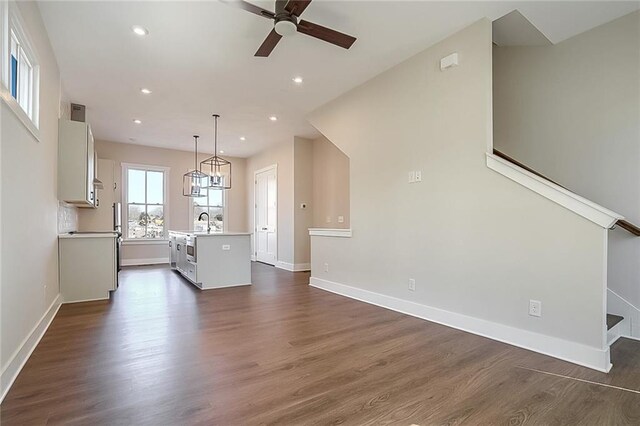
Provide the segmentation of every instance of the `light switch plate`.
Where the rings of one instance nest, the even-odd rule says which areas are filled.
[[[338,216],[338,223],[344,223],[344,216]]]
[[[231,250],[230,249],[230,245],[222,245],[222,250],[227,251]]]
[[[417,182],[421,182],[421,171],[416,171],[415,174],[415,181]]]

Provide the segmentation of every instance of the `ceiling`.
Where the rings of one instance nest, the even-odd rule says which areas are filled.
[[[552,42],[556,43],[637,9],[639,2],[512,2],[342,1],[314,0],[302,16],[307,20],[342,31],[359,38],[349,51],[300,34],[283,39],[268,59],[252,56],[273,26],[270,21],[218,1],[182,2],[153,1],[79,2],[39,1],[39,7],[59,64],[65,100],[87,105],[87,117],[98,139],[186,150],[192,150],[192,135],[201,134],[201,149],[213,152],[212,113],[220,114],[220,147],[226,155],[248,157],[276,143],[291,140],[292,136],[317,137],[317,133],[305,120],[306,115],[321,105],[481,18],[497,19],[516,8]],[[150,30],[146,37],[136,36],[130,28],[138,24]],[[265,9],[274,10],[273,2],[252,1]],[[294,75],[305,79],[300,86],[292,82]],[[142,87],[152,89],[150,96],[139,93]],[[275,123],[267,119],[271,114],[279,118]]]

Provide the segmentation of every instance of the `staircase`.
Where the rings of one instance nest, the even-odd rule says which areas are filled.
[[[612,314],[606,314],[607,338],[607,342],[610,347],[616,340],[624,335],[629,335],[624,331],[629,329],[629,320],[625,321],[623,316]],[[554,184],[570,192],[571,190],[552,180],[537,171],[518,161],[498,150],[493,149],[493,154],[519,167],[536,176]],[[640,236],[640,227],[623,219],[620,219],[616,221],[614,226],[618,226],[622,229],[629,232],[635,236]]]

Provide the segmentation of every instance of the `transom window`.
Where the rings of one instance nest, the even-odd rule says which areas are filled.
[[[33,66],[21,44],[15,32],[11,30],[10,51],[10,89],[11,95],[19,104],[31,119],[33,119],[33,77],[34,73]]]
[[[30,121],[29,125],[35,125],[34,129],[38,129],[38,115],[39,69],[35,54],[24,26],[16,2],[0,2],[0,18],[3,24],[0,36],[2,51],[2,78],[4,98],[8,101],[16,100],[14,104],[8,102],[9,106],[20,116],[23,111],[27,115],[20,119],[24,122]]]
[[[124,174],[126,178],[126,206],[125,210],[127,227],[125,235],[127,239],[164,239],[166,234],[166,223],[165,219],[166,205],[166,178],[167,171],[161,169],[132,166],[125,166]]]
[[[209,217],[209,222],[212,232],[223,232],[224,228],[224,191],[216,189],[205,189],[206,196],[193,198],[193,222],[195,231],[207,231],[207,221],[206,216],[202,216],[202,220],[198,220],[202,212],[203,213],[208,213]]]

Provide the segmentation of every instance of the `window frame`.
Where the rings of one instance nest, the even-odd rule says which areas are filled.
[[[0,97],[36,139],[40,141],[39,120],[40,68],[37,53],[26,30],[18,7],[15,1],[2,1],[0,5],[0,18],[2,22],[0,36]],[[17,99],[13,97],[11,90],[11,38],[15,38],[18,48],[18,64]],[[25,90],[19,86],[22,85],[20,76],[21,72],[20,61],[25,61],[30,67],[28,75],[27,94],[25,99],[22,94]]]
[[[170,167],[129,163],[121,163],[122,169],[122,176],[121,195],[123,207],[122,220],[122,226],[123,244],[165,244],[168,240],[169,218],[169,185]],[[163,229],[163,238],[128,238],[129,207],[128,192],[128,172],[130,169],[154,172],[163,172],[163,214],[164,218]],[[146,200],[146,188],[145,186],[145,202]],[[138,202],[134,204],[140,205]]]
[[[228,232],[228,215],[227,190],[218,190],[222,192],[222,199],[223,221],[222,233]],[[198,199],[203,197],[190,197],[189,208],[189,231],[195,231],[195,204]],[[207,212],[210,207],[218,207],[207,204]]]

